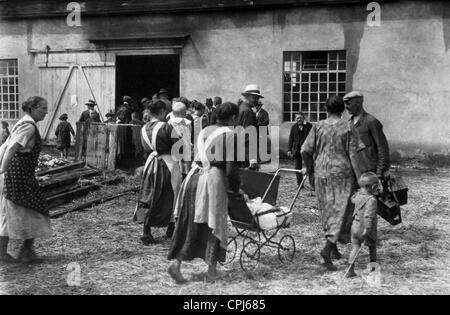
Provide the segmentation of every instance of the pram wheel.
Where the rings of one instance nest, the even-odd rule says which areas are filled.
[[[285,235],[280,239],[278,249],[278,256],[280,261],[283,262],[288,261],[292,261],[294,257],[296,250],[295,245],[295,241],[293,237],[289,235]]]
[[[260,256],[260,248],[259,244],[255,241],[254,240],[250,240],[244,244],[240,257],[240,265],[242,269],[243,270],[247,272],[252,270],[256,268],[259,262]]]
[[[227,249],[226,258],[224,262],[219,262],[222,266],[229,264],[235,259],[237,251],[237,242],[236,238],[232,238],[228,243],[227,245]]]

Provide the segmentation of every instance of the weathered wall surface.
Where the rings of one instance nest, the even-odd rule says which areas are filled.
[[[361,90],[366,96],[366,109],[382,121],[392,146],[410,149],[429,148],[436,150],[448,149],[450,145],[450,110],[446,103],[450,93],[449,16],[449,4],[437,2],[430,3],[424,2],[395,3],[382,5],[381,27],[371,27],[366,24],[367,11],[364,5],[347,6],[309,7],[277,11],[201,13],[197,14],[145,15],[130,17],[82,18],[82,27],[68,27],[64,18],[27,21],[0,21],[0,58],[19,58],[20,101],[33,94],[45,93],[45,86],[39,84],[42,71],[35,66],[42,56],[35,58],[26,52],[28,48],[42,49],[48,44],[53,50],[71,48],[95,48],[87,39],[91,37],[143,35],[151,33],[185,33],[191,35],[181,53],[180,92],[188,98],[202,100],[219,94],[225,100],[236,101],[240,96],[239,92],[249,83],[259,84],[265,97],[264,104],[270,115],[272,125],[281,124],[282,81],[282,52],[290,50],[348,50],[347,88]],[[94,91],[100,98],[101,109],[106,112],[114,102],[115,76],[114,67],[107,70],[92,70],[90,75],[95,78]],[[50,61],[103,61],[102,52],[81,55],[67,54],[51,55]],[[81,103],[90,95],[78,76],[68,92],[78,94]],[[73,123],[84,107],[71,108]],[[47,94],[52,105],[56,100],[55,91]],[[64,110],[69,111],[69,102],[67,97],[63,102]],[[288,126],[284,126],[281,132],[282,138],[286,138]],[[112,51],[107,57],[109,62],[114,62],[115,55]],[[160,53],[165,51],[149,51],[145,53]]]

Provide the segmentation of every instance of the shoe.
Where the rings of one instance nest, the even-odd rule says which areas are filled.
[[[171,264],[167,270],[168,273],[174,281],[178,284],[183,284],[188,282],[181,274],[179,271],[175,270]]]
[[[9,254],[4,255],[0,256],[0,264],[14,264],[20,262],[16,259],[14,258]]]
[[[43,262],[44,260],[38,257],[34,251],[35,250],[29,249],[22,249],[19,255],[19,258],[20,262],[27,264],[39,264]]]
[[[339,269],[331,262],[326,262],[322,264],[324,265],[323,266],[329,271],[336,271]]]
[[[342,257],[342,255],[338,250],[337,246],[334,246],[331,251],[331,259],[340,260]]]
[[[156,243],[156,241],[153,237],[152,235],[145,235],[140,238],[141,242],[142,240],[143,245],[148,246],[148,245]]]
[[[324,260],[323,266],[329,271],[336,271],[338,270],[336,266],[332,263],[330,256],[325,254],[326,253],[322,250],[320,253],[321,256]]]
[[[171,224],[170,222],[166,231],[166,235],[168,238],[172,238],[174,231],[175,227],[175,223],[171,222]]]

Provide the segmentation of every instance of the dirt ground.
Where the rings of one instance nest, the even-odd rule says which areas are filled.
[[[239,294],[442,294],[450,294],[450,213],[449,208],[450,174],[449,169],[431,170],[407,168],[397,168],[396,172],[401,173],[410,188],[408,205],[403,207],[403,223],[394,227],[379,219],[379,239],[378,250],[380,270],[378,281],[371,281],[365,273],[369,252],[364,248],[357,262],[358,277],[342,282],[346,267],[345,259],[337,263],[339,270],[335,272],[326,272],[320,264],[319,250],[323,244],[319,214],[317,210],[315,197],[309,191],[303,191],[295,206],[293,226],[280,232],[294,236],[297,251],[293,261],[289,263],[279,263],[276,249],[262,250],[260,264],[254,272],[244,273],[240,268],[238,260],[220,269],[220,279],[213,284],[192,281],[184,285],[175,285],[166,272],[168,264],[166,257],[170,241],[164,236],[165,230],[161,229],[155,231],[159,244],[144,247],[139,241],[142,226],[132,222],[131,218],[135,204],[135,195],[126,196],[92,208],[87,211],[72,213],[52,221],[54,232],[52,239],[37,242],[37,251],[47,259],[45,263],[32,266],[19,265],[0,268],[0,293],[5,294]],[[296,188],[294,176],[288,175],[281,181],[278,200],[280,205],[288,205]],[[183,264],[183,273],[189,280],[193,274],[205,270],[206,266],[200,259]],[[10,252],[16,256],[20,244],[12,241]],[[80,277],[79,286],[69,286],[75,278],[79,266]],[[348,257],[350,246],[340,246],[344,259]]]

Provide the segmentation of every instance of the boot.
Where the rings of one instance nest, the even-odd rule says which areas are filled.
[[[321,256],[324,260],[324,265],[327,269],[329,271],[337,271],[337,267],[333,265],[331,258],[331,251],[334,244],[328,240],[324,248],[320,253]]]
[[[25,240],[20,251],[19,258],[20,261],[26,264],[38,264],[43,262],[43,259],[39,258],[36,254],[33,248],[34,243],[34,239],[29,239]]]
[[[171,238],[174,232],[175,227],[175,223],[174,222],[170,222],[166,231],[166,236],[169,238]]]
[[[340,260],[342,258],[342,254],[338,251],[337,243],[336,245],[335,243],[331,250],[331,258],[336,260]]]
[[[0,264],[10,264],[17,263],[17,260],[13,258],[10,254],[7,253],[7,249],[9,241],[9,238],[7,237],[2,237],[4,236],[0,237]]]

